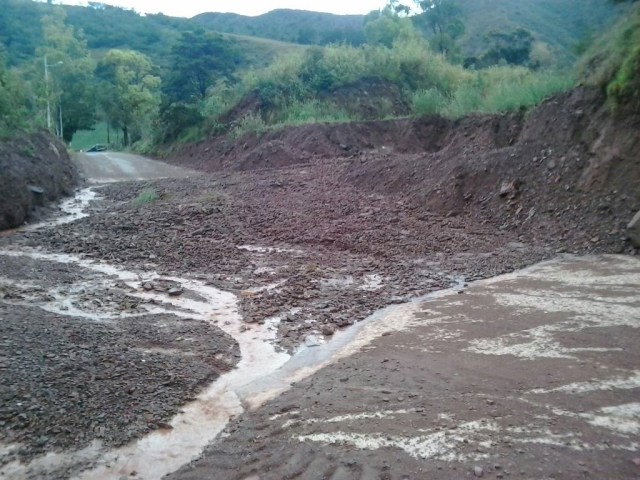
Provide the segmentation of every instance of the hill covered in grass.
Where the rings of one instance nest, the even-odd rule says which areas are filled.
[[[611,2],[598,0],[457,0],[463,14],[466,31],[462,40],[464,52],[468,55],[480,54],[486,46],[486,35],[493,31],[512,31],[522,28],[531,32],[536,40],[546,43],[553,49],[555,54],[567,61],[575,59],[579,52],[580,45],[590,37],[599,34],[628,9],[628,5],[616,5]]]
[[[55,5],[27,0],[2,0],[0,11],[0,45],[5,48],[8,65],[15,66],[32,61],[36,54],[36,50],[43,42],[41,19],[52,14],[54,8],[61,8],[65,11],[67,24],[82,32],[87,43],[87,47],[98,54],[111,49],[128,49],[137,51],[149,56],[158,66],[165,66],[172,48],[182,33],[195,30],[211,31],[206,26],[193,20],[162,15],[141,15],[132,10],[96,3],[88,7],[61,5]],[[280,41],[273,41],[245,36],[225,35],[227,39],[237,43],[241,48],[246,66],[263,65],[279,54],[299,47]]]
[[[252,17],[229,13],[218,13],[214,12],[197,15],[193,20],[210,29],[220,32],[267,38],[288,42],[310,45],[323,45],[333,43],[361,44],[365,41],[363,26],[365,15],[337,15],[326,13],[287,9],[277,9],[262,15]]]

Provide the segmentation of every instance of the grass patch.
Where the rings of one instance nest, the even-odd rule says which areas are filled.
[[[70,148],[76,151],[84,150],[86,151],[94,145],[99,144],[107,145],[109,136],[106,122],[102,122],[96,124],[92,130],[80,130],[75,133],[70,144]],[[110,136],[112,141],[115,141],[117,132],[112,131]]]
[[[153,203],[160,199],[160,197],[155,189],[150,187],[143,189],[133,201],[134,206],[142,206],[148,204]]]

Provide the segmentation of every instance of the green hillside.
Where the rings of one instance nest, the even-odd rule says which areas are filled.
[[[136,50],[148,56],[159,66],[164,67],[172,47],[183,32],[199,29],[210,30],[200,23],[188,19],[165,16],[161,14],[141,16],[134,11],[95,3],[92,7],[70,6],[56,6],[30,0],[1,0],[0,17],[0,42],[6,50],[7,62],[11,67],[33,59],[37,47],[42,44],[41,17],[52,14],[53,8],[63,8],[67,17],[67,24],[83,32],[89,49],[95,51],[104,51],[115,48]],[[256,38],[228,36],[229,40],[237,42],[246,53],[243,57],[250,66],[255,62],[258,66],[263,65],[280,53],[286,52],[298,47],[281,42],[266,41],[261,38]]]
[[[484,36],[491,31],[507,31],[522,28],[530,31],[537,40],[544,42],[551,46],[555,52],[566,60],[573,60],[576,55],[576,47],[587,35],[600,33],[618,17],[628,6],[615,6],[611,2],[599,0],[457,0],[463,12],[466,32],[462,40],[465,53],[471,55],[478,55],[485,46]]]
[[[364,15],[337,15],[325,13],[285,9],[278,9],[259,16],[252,17],[229,13],[205,13],[192,17],[194,21],[214,31],[267,38],[282,41],[309,45],[313,44],[322,45],[333,43],[347,43],[356,45],[364,43],[364,34],[363,29]]]

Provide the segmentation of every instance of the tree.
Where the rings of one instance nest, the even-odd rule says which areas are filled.
[[[123,142],[125,146],[130,145],[132,139],[138,139],[150,133],[152,123],[157,117],[160,98],[160,78],[153,74],[154,67],[150,60],[143,54],[129,50],[110,50],[99,63],[96,73],[100,81],[99,88],[99,100],[110,125],[121,129],[123,133]]]
[[[489,32],[486,36],[486,42],[489,46],[486,52],[478,59],[473,62],[477,68],[483,68],[504,63],[512,65],[521,65],[525,66],[529,64],[532,50],[534,43],[534,38],[530,31],[519,28],[508,32],[496,31]]]
[[[16,131],[26,126],[28,116],[29,112],[27,98],[26,94],[21,86],[22,83],[16,74],[10,71],[6,67],[5,53],[4,49],[0,48],[0,136],[10,136]]]
[[[218,35],[201,31],[189,31],[183,33],[172,49],[171,56],[171,70],[163,89],[172,102],[181,102],[190,103],[203,101],[206,97],[207,89],[219,79],[231,80],[236,69],[242,58],[238,48],[231,42]]]
[[[414,17],[414,21],[425,33],[429,32],[429,42],[434,50],[445,55],[451,59],[458,58],[460,51],[456,41],[465,34],[465,27],[462,18],[462,11],[453,0],[415,0],[416,5],[422,10],[422,14]]]
[[[398,0],[390,0],[383,9],[371,12],[365,16],[364,25],[365,38],[368,44],[374,44],[383,45],[390,48],[397,39],[404,38],[410,38],[414,31],[411,21],[408,17],[411,9],[405,5],[399,3]]]
[[[77,32],[71,27],[65,25],[66,16],[62,8],[56,8],[52,15],[43,17],[42,22],[43,45],[37,51],[34,75],[39,85],[40,97],[43,104],[48,104],[50,112],[55,119],[56,131],[59,137],[69,142],[77,130],[90,129],[95,123],[96,104],[95,100],[94,79],[95,63],[90,57],[81,32]],[[42,74],[43,60],[45,72]]]

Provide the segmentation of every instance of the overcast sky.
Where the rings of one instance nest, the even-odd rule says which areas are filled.
[[[205,12],[233,12],[245,15],[259,15],[275,9],[282,8],[299,9],[340,14],[365,14],[373,10],[378,9],[386,4],[386,0],[262,0],[258,1],[206,0],[105,0],[101,3],[135,9],[139,13],[162,13],[172,16],[190,17]],[[85,5],[89,2],[85,0],[60,0],[53,3]]]

